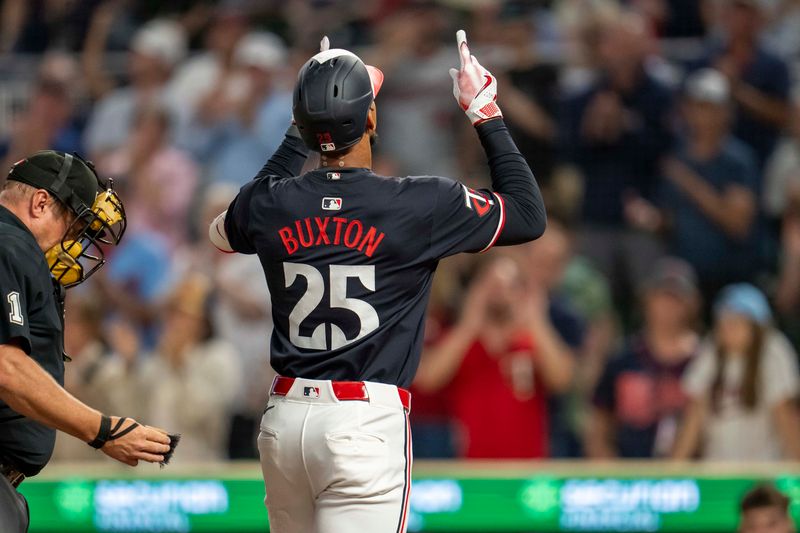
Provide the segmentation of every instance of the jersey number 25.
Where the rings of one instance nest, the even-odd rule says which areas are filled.
[[[356,278],[369,291],[375,292],[375,265],[329,265],[330,287],[330,309],[346,309],[356,314],[360,321],[360,331],[353,339],[348,339],[342,329],[335,324],[331,324],[330,349],[334,350],[345,346],[362,338],[379,327],[379,318],[375,309],[368,303],[360,299],[347,297],[347,278]],[[329,349],[325,323],[318,324],[310,336],[300,335],[300,325],[319,305],[324,295],[325,283],[323,276],[315,267],[305,264],[284,262],[285,288],[291,287],[299,276],[305,277],[307,284],[307,289],[289,315],[289,338],[291,343],[299,348],[318,350]]]

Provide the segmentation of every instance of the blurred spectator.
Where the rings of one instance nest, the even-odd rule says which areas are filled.
[[[797,311],[800,303],[800,211],[793,210],[784,217],[782,232],[781,266],[777,285],[774,292],[774,300],[779,324],[796,346],[800,339],[800,316]]]
[[[2,25],[0,33],[0,52],[42,53],[54,48],[73,50],[78,48],[86,31],[89,15],[102,0],[85,0],[80,2],[44,0],[2,0]]]
[[[771,0],[772,7],[768,16],[769,24],[763,33],[767,46],[778,53],[786,60],[793,61],[800,59],[800,34],[797,30],[800,25],[800,2],[796,0]]]
[[[565,271],[573,254],[571,243],[564,227],[551,217],[544,235],[536,241],[519,247],[522,268],[531,264],[536,267],[522,270],[527,277],[528,297],[534,299],[536,310],[544,308],[544,316],[538,313],[531,315],[532,320],[526,325],[532,335],[538,359],[542,361],[561,361],[564,366],[575,365],[577,375],[584,363],[578,359],[583,347],[585,336],[585,327],[581,318],[569,303],[557,290],[564,279]],[[548,402],[549,417],[550,457],[577,457],[582,455],[580,437],[576,423],[576,381],[572,380],[567,388],[549,395]]]
[[[703,6],[704,0],[629,0],[629,4],[648,18],[658,35],[668,38],[676,38],[701,37],[705,35],[706,28],[703,13]]]
[[[491,262],[487,269],[473,281],[462,305],[463,313],[459,321],[438,344],[425,350],[414,385],[423,392],[446,389],[452,412],[461,430],[461,455],[470,458],[532,458],[548,456],[548,425],[547,394],[565,391],[571,382],[574,362],[560,352],[546,349],[547,339],[540,333],[550,328],[545,293],[526,291],[526,283],[516,263],[509,258],[501,257]]]
[[[683,379],[683,387],[691,399],[674,452],[675,458],[688,459],[699,453],[704,460],[752,461],[800,458],[800,429],[794,400],[800,390],[797,355],[785,336],[771,327],[771,311],[763,293],[750,284],[733,284],[723,290],[714,306],[715,324],[713,335],[702,347]]]
[[[377,146],[382,155],[389,157],[397,166],[399,175],[428,175],[457,176],[456,146],[453,122],[458,107],[452,103],[452,82],[447,71],[456,61],[450,48],[442,48],[442,39],[448,23],[442,8],[431,3],[413,4],[385,19],[375,31],[377,41],[372,51],[363,56],[365,61],[382,69],[386,76],[381,92],[379,105],[380,137]]]
[[[790,133],[779,145],[768,163],[765,178],[764,208],[768,216],[777,224],[781,225],[781,257],[778,283],[775,293],[775,306],[782,325],[790,329],[789,333],[793,340],[800,339],[800,323],[797,319],[800,302],[800,98],[793,107]]]
[[[0,141],[0,154],[4,154],[3,168],[9,168],[17,161],[39,150],[49,149],[67,152],[83,152],[80,138],[81,134],[73,114],[74,110],[73,94],[66,82],[54,77],[40,77],[34,84],[25,111],[16,118],[11,126],[8,137]]]
[[[272,322],[270,295],[258,256],[235,254],[222,261],[217,274],[218,299],[212,315],[220,339],[228,342],[235,347],[243,372],[243,382],[236,394],[229,446],[231,459],[247,458],[254,459],[258,457],[256,442],[262,415],[268,399],[269,388],[276,374],[269,363]]]
[[[658,243],[649,235],[628,227],[623,212],[623,201],[632,194],[651,199],[657,187],[657,161],[670,144],[669,115],[671,109],[671,93],[648,72],[644,64],[648,53],[649,35],[642,19],[631,13],[624,13],[617,18],[602,22],[597,50],[602,66],[602,76],[589,90],[568,99],[565,105],[563,139],[565,155],[583,174],[584,192],[579,249],[588,257],[615,283],[614,292],[618,299],[637,285],[644,279],[654,259],[661,255]]]
[[[105,177],[113,177],[125,205],[129,220],[129,230],[135,232],[148,231],[160,234],[173,249],[183,243],[188,237],[189,208],[199,181],[199,169],[188,154],[176,148],[170,141],[171,122],[168,111],[156,104],[136,110],[132,123],[130,136],[124,144],[98,161],[98,168]]]
[[[135,35],[131,44],[128,65],[129,85],[106,92],[110,84],[102,68],[105,39],[111,20],[95,21],[87,39],[84,54],[84,69],[90,86],[95,94],[103,95],[93,108],[84,137],[85,146],[92,158],[97,159],[102,155],[122,146],[128,138],[138,109],[159,104],[175,116],[171,118],[176,121],[179,117],[176,105],[167,99],[164,91],[173,69],[183,58],[186,52],[186,37],[182,28],[175,21],[155,19],[142,26]]]
[[[753,488],[742,498],[739,508],[740,512],[739,533],[795,533],[796,529],[789,511],[790,499],[770,484],[760,484]]]
[[[152,348],[160,325],[157,320],[158,310],[161,300],[170,288],[173,280],[170,274],[173,257],[173,252],[164,236],[151,231],[128,231],[106,268],[97,275],[95,281],[96,287],[113,312],[115,318],[128,323],[141,336],[145,348]]]
[[[103,317],[101,304],[91,299],[91,294],[83,293],[71,293],[66,301],[64,350],[70,359],[66,364],[64,388],[83,402],[91,402],[94,407],[102,412],[114,412],[122,406],[115,403],[114,387],[117,383],[118,368],[119,363],[111,354],[111,349],[105,341],[103,333]],[[99,453],[79,440],[66,438],[58,438],[54,455],[54,459],[71,461],[86,460],[98,460]]]
[[[557,0],[554,6],[560,25],[565,36],[566,63],[563,84],[566,96],[572,96],[575,90],[582,91],[588,89],[590,83],[596,82],[598,77],[594,70],[600,63],[598,45],[602,31],[603,21],[618,17],[620,13],[619,1],[614,0]]]
[[[235,2],[220,2],[211,18],[211,24],[205,35],[205,51],[189,59],[178,68],[169,86],[170,100],[180,103],[190,117],[202,116],[207,112],[213,113],[218,103],[242,92],[246,82],[243,76],[238,73],[234,61],[234,55],[237,45],[249,30],[249,22],[245,10]]]
[[[356,2],[349,0],[323,0],[319,1],[297,0],[285,0],[280,3],[283,15],[288,26],[288,32],[295,48],[313,53],[317,50],[321,36],[327,35],[336,48],[350,49],[366,44],[371,34],[375,22],[386,16],[391,16],[396,9],[408,3],[406,0],[363,0]]]
[[[689,261],[698,272],[703,296],[710,301],[721,287],[735,281],[752,280],[760,266],[757,227],[758,170],[753,151],[730,135],[730,86],[722,74],[712,69],[701,69],[690,75],[685,84],[685,94],[681,108],[686,131],[674,153],[667,158],[663,166],[665,181],[660,202],[665,211],[657,212],[646,200],[630,198],[626,206],[626,214],[633,224],[652,230],[668,230],[671,252]]]
[[[111,349],[104,340],[102,331],[103,325],[102,307],[98,302],[90,301],[91,293],[79,294],[68,297],[65,313],[65,352],[70,359],[69,370],[65,375],[65,388],[75,395],[87,401],[93,400],[99,409],[105,412],[110,412],[109,400],[102,389],[105,385],[102,375]]]
[[[287,58],[285,46],[276,35],[268,33],[251,33],[239,41],[234,56],[234,65],[242,70],[246,82],[240,93],[234,95],[221,93],[215,96],[213,107],[210,101],[193,120],[191,146],[207,164],[210,180],[214,182],[226,182],[241,186],[256,175],[263,165],[266,156],[276,150],[283,138],[283,132],[279,126],[289,124],[292,119],[292,93],[281,86],[280,76]]]
[[[222,460],[227,456],[227,440],[233,399],[241,384],[239,360],[232,345],[214,336],[211,326],[211,281],[200,274],[184,277],[169,297],[163,313],[164,329],[154,352],[139,362],[137,377],[141,400],[145,403],[147,413],[143,418],[157,426],[174,428],[175,432],[182,434],[181,453],[176,455],[174,460],[182,462]]]
[[[270,343],[272,330],[270,297],[261,265],[257,256],[241,254],[222,254],[203,239],[196,243],[186,245],[177,251],[173,270],[175,279],[182,279],[199,273],[209,277],[214,283],[216,294],[215,302],[210,316],[217,337],[234,347],[242,373],[242,383],[234,394],[228,451],[231,459],[257,458],[256,439],[261,417],[268,398],[269,387],[275,375],[269,364]],[[232,184],[213,184],[205,191],[197,223],[197,234],[206,233],[213,219],[228,207],[238,191]]]
[[[784,215],[790,214],[796,209],[800,208],[800,94],[792,107],[787,134],[778,145],[767,163],[764,175],[764,188],[763,209],[768,216],[779,221]]]
[[[582,437],[585,433],[591,410],[591,399],[597,384],[611,354],[618,349],[618,322],[612,299],[610,285],[607,279],[583,256],[573,255],[566,266],[561,280],[554,292],[556,299],[567,303],[570,311],[575,312],[584,325],[581,345],[573,347],[578,363],[576,367],[574,382],[567,401],[568,426],[571,438],[575,443],[574,450],[582,450]],[[552,217],[548,223],[548,232],[552,225]]]
[[[694,330],[699,304],[699,297],[694,273],[689,265],[679,259],[663,258],[654,265],[652,275],[641,288],[642,325],[640,330],[629,339],[621,353],[609,362],[599,382],[594,395],[594,410],[586,437],[586,453],[591,458],[640,458],[663,457],[670,453],[685,400],[680,385],[681,377],[698,346],[698,336]]]
[[[410,416],[411,427],[414,438],[414,456],[420,458],[442,459],[455,457],[455,425],[451,415],[447,387],[436,390],[423,390],[412,384],[411,391],[415,404]],[[424,348],[434,347],[440,343],[453,326],[458,314],[457,309],[463,296],[464,285],[469,277],[468,273],[473,272],[479,256],[461,254],[445,258],[437,268],[437,273],[433,280],[425,324]]]
[[[788,102],[791,85],[788,68],[784,61],[762,46],[760,39],[764,22],[764,14],[759,0],[730,0],[721,3],[721,18],[724,42],[712,45],[705,58],[697,63],[697,67],[714,67],[729,78],[736,111],[733,133],[754,149],[761,168],[773,150],[789,113]]]
[[[534,170],[539,184],[546,187],[549,183],[556,163],[556,148],[555,144],[557,132],[555,117],[558,99],[558,66],[543,62],[534,47],[536,33],[531,12],[534,6],[518,2],[506,2],[501,10],[499,30],[502,41],[508,48],[506,52],[510,64],[505,73],[508,79],[499,81],[503,87],[502,99],[507,124],[519,149]]]
[[[128,322],[108,319],[108,312],[100,295],[90,290],[82,290],[68,294],[65,312],[65,351],[69,358],[65,375],[65,388],[79,399],[86,401],[94,401],[97,409],[103,412],[117,412],[124,410],[140,420],[147,415],[135,375],[141,348],[138,332]],[[99,456],[97,451],[75,439],[57,439],[55,456],[60,460],[75,461],[97,461]]]

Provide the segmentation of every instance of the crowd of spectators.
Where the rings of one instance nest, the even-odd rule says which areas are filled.
[[[466,28],[475,55],[499,78],[499,101],[514,137],[541,184],[550,216],[547,233],[533,244],[444,260],[435,280],[412,413],[416,456],[485,458],[616,457],[728,460],[800,459],[798,424],[800,301],[800,4],[795,0],[293,0],[285,1],[3,0],[0,17],[0,154],[6,167],[33,151],[46,148],[84,153],[119,190],[128,211],[129,231],[103,271],[68,296],[66,317],[67,389],[93,405],[183,433],[181,461],[255,457],[255,435],[273,373],[268,365],[271,322],[269,295],[257,257],[217,253],[205,240],[205,228],[270,156],[291,120],[291,91],[295,74],[326,33],[335,47],[351,48],[387,75],[378,103],[379,134],[374,167],[382,175],[445,175],[479,188],[490,184],[481,149],[452,99],[448,69],[456,63],[454,30]],[[73,460],[91,458],[90,450],[60,439],[56,457]]]

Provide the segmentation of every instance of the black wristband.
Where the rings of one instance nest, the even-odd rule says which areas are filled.
[[[120,418],[115,426],[111,429],[111,418],[105,415],[102,415],[100,428],[96,437],[93,441],[88,443],[91,447],[98,449],[102,448],[109,440],[115,440],[128,434],[140,425],[136,422],[132,423],[129,427],[121,431],[119,431],[122,426],[129,418],[123,417]]]
[[[88,445],[96,449],[102,448],[108,440],[110,436],[111,430],[111,418],[105,415],[101,415],[101,421],[99,430],[97,435],[94,440],[88,443]]]

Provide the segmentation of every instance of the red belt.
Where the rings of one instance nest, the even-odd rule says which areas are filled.
[[[367,388],[363,382],[359,381],[331,381],[333,392],[336,398],[343,401],[369,401],[369,396]],[[286,396],[294,383],[296,378],[277,376],[272,383],[271,395]],[[410,411],[411,397],[411,393],[404,389],[397,387],[401,404],[408,411]]]

